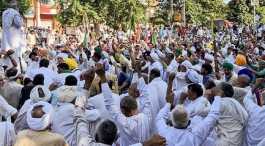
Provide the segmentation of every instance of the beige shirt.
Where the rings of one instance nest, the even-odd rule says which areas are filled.
[[[3,86],[0,90],[0,94],[5,98],[8,103],[9,104],[14,107],[17,108],[18,106],[21,93],[21,88],[22,90],[23,86],[14,81],[7,81],[9,82],[5,83],[4,88]]]
[[[36,131],[28,130],[24,130],[20,132],[19,132],[17,136],[16,141],[14,146],[68,146],[64,139],[61,135],[47,131]]]

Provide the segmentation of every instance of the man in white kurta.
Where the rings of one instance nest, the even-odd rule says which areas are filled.
[[[16,52],[16,56],[19,57],[21,56],[22,47],[25,46],[26,42],[25,37],[22,30],[23,23],[23,19],[21,15],[20,15],[18,11],[12,8],[9,8],[3,12],[2,19],[2,26],[3,28],[1,46],[1,53],[5,53],[9,50],[13,50]],[[14,1],[12,5],[14,5],[17,3],[15,2]]]
[[[204,120],[197,125],[193,127],[188,126],[187,128],[178,128],[172,127],[166,124],[166,122],[169,118],[170,112],[171,103],[167,103],[160,111],[156,119],[156,126],[160,135],[166,138],[168,146],[177,146],[175,145],[182,146],[200,146],[205,140],[209,135],[211,131],[214,127],[219,117],[220,107],[220,97],[216,96],[214,102],[208,115]]]
[[[146,98],[145,106],[143,112],[136,115],[130,117],[126,117],[117,106],[119,106],[120,105],[115,105],[112,97],[112,93],[107,83],[103,83],[101,86],[105,101],[106,107],[106,108],[109,112],[112,118],[117,124],[120,130],[120,145],[123,146],[128,146],[132,144],[139,143],[143,142],[149,138],[150,138],[150,132],[151,112],[150,108],[151,104],[149,100],[147,99]]]
[[[217,128],[217,138],[216,145],[219,146],[229,145],[230,146],[242,146],[243,142],[244,134],[244,130],[247,124],[248,116],[247,112],[246,111],[239,102],[232,98],[222,98],[221,101],[221,108],[220,117],[218,121]]]
[[[261,107],[254,102],[255,100],[255,96],[253,96],[251,90],[249,90],[249,92],[247,94],[244,98],[244,105],[249,115],[248,124],[247,123],[246,134],[246,140],[248,145],[251,146],[255,146],[265,138],[265,129],[264,125],[265,121],[265,111],[264,106]]]

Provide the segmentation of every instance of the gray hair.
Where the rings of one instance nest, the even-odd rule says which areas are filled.
[[[185,109],[183,105],[176,105],[176,106],[173,110],[171,114],[172,123],[174,127],[179,128],[183,128],[187,127],[187,126],[189,122],[189,117],[188,113]]]

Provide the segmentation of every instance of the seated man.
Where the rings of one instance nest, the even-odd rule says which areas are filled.
[[[32,106],[28,111],[27,114],[27,122],[30,128],[30,129],[19,132],[17,138],[16,137],[16,142],[14,146],[67,146],[67,144],[62,136],[58,134],[50,132],[51,121],[52,119],[53,109],[51,105],[45,102],[40,101]]]

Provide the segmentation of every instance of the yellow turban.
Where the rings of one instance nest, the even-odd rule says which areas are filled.
[[[240,66],[243,66],[247,64],[247,61],[245,56],[241,54],[238,54],[236,58],[236,59],[235,63]]]
[[[76,69],[78,66],[78,65],[75,59],[71,58],[66,58],[65,61],[66,64],[68,65],[70,70]]]

